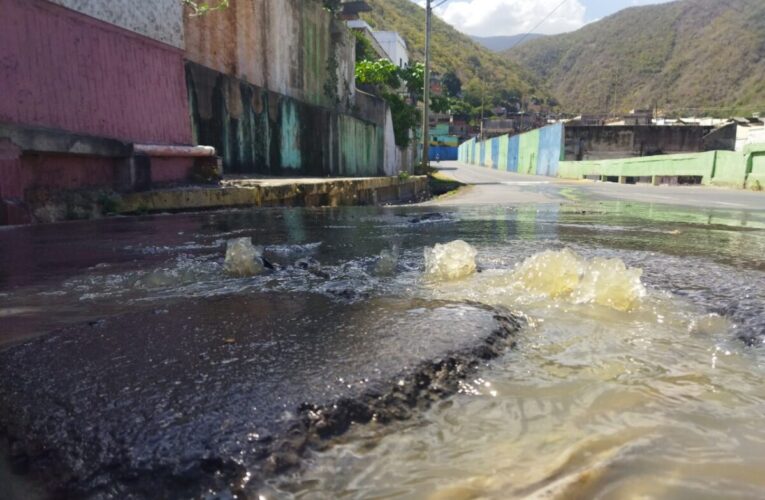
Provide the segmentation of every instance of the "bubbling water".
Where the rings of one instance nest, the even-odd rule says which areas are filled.
[[[553,299],[575,304],[594,304],[625,312],[635,309],[647,295],[647,291],[641,281],[642,269],[629,268],[618,258],[608,259],[597,257],[587,259],[570,250],[540,252],[528,258],[513,269],[499,269],[487,270],[456,286],[450,286],[449,282],[470,277],[475,271],[476,250],[467,243],[459,240],[445,245],[437,245],[432,249],[425,249],[425,275],[431,285],[431,290],[444,299],[471,300],[494,305],[512,306],[537,300],[545,301]]]
[[[623,311],[631,310],[647,293],[641,281],[642,269],[628,268],[619,258],[607,259],[596,257],[590,260],[585,259],[569,249],[559,251],[547,251],[532,256],[518,266],[512,275],[523,288],[533,293],[538,293],[554,298],[559,297],[566,298],[575,303],[592,303]]]
[[[227,241],[227,245],[224,269],[230,275],[236,277],[242,277],[253,276],[261,273],[265,270],[262,261],[262,250],[255,247],[250,238],[238,238]]]
[[[476,260],[477,250],[463,240],[457,240],[447,244],[437,244],[432,248],[425,248],[424,252],[425,264],[425,274],[426,278],[432,281],[453,281],[468,277],[477,271]]]

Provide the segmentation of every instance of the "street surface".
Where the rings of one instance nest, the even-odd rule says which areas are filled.
[[[548,177],[524,175],[454,162],[441,162],[437,167],[442,173],[468,185],[462,192],[426,203],[432,205],[470,205],[548,203],[565,202],[573,197],[596,201],[609,200],[630,201],[654,204],[666,204],[695,207],[741,210],[765,210],[765,193],[703,186],[678,186],[624,185],[613,183],[567,180]]]

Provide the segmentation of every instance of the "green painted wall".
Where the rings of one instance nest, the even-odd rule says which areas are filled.
[[[710,183],[714,185],[739,188],[744,188],[746,180],[747,172],[746,162],[741,152],[721,151],[717,151],[713,174]]]
[[[509,136],[505,135],[498,139],[499,141],[499,159],[497,168],[498,170],[507,171],[508,169]]]
[[[536,175],[537,162],[540,140],[540,135],[539,130],[534,130],[521,135],[520,134],[519,156],[518,173],[523,174]]]
[[[747,172],[748,174],[746,186],[750,188],[757,188],[761,189],[765,188],[765,144],[759,144],[757,145],[748,145],[744,151]]]
[[[559,176],[565,178],[580,179],[586,176],[636,177],[659,176],[702,176],[702,184],[709,184],[711,179],[715,163],[716,152],[694,154],[668,155],[597,161],[585,161],[577,162],[565,161],[560,163]]]

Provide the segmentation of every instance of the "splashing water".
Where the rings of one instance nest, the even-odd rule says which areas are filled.
[[[619,258],[607,259],[596,257],[588,260],[569,249],[558,251],[544,251],[531,256],[511,270],[501,269],[488,270],[457,287],[451,287],[448,282],[469,277],[475,272],[477,251],[467,243],[459,240],[448,244],[425,249],[425,274],[437,296],[444,298],[482,302],[492,305],[504,305],[509,307],[534,300],[558,299],[575,304],[594,304],[622,311],[631,311],[648,294],[641,281],[642,269],[628,268]]]
[[[639,300],[646,296],[646,290],[640,280],[642,269],[628,268],[619,258],[607,259],[596,257],[588,261],[569,249],[560,251],[546,251],[530,257],[519,266],[512,275],[522,287],[531,292],[545,295],[554,298],[567,298],[575,303],[590,303],[606,306],[622,311],[631,310]]]
[[[242,277],[253,276],[261,273],[265,270],[262,261],[262,251],[254,246],[250,238],[238,238],[227,241],[227,245],[224,269],[230,275],[236,277]]]
[[[477,250],[467,243],[461,240],[457,240],[447,244],[437,244],[432,248],[425,248],[424,252],[425,262],[425,275],[427,279],[434,281],[451,281],[465,278],[476,272],[476,260]]]

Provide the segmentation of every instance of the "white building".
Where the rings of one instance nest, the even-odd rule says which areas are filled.
[[[409,57],[405,41],[403,39],[397,32],[385,31],[374,31],[373,36],[384,50],[388,57],[392,62],[400,67],[404,67],[408,65],[409,61]]]

